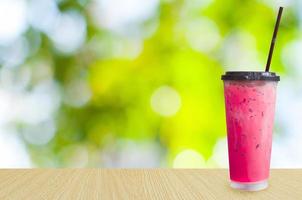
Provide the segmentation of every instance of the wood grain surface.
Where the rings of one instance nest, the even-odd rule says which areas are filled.
[[[177,170],[173,169],[97,169],[36,169],[20,170],[0,170],[0,200],[12,199],[13,200],[63,199],[61,200],[70,199],[74,200],[79,199],[137,199],[141,200],[150,199],[161,199],[165,200],[174,199],[240,199],[264,199],[268,200],[277,199],[302,199],[302,170],[298,169],[284,170],[271,170],[270,185],[268,189],[258,192],[247,192],[234,190],[229,187],[228,176],[228,171],[224,169],[181,169]]]

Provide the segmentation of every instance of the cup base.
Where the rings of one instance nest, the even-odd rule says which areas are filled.
[[[231,182],[230,186],[235,189],[247,191],[258,191],[266,189],[268,186],[268,182],[269,181],[265,180],[264,181],[248,183],[238,182],[231,181]]]

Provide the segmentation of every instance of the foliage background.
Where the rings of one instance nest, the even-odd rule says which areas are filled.
[[[227,70],[264,70],[265,63],[278,7],[282,4],[285,8],[272,64],[272,70],[280,74],[282,78],[279,87],[272,163],[273,167],[302,167],[301,127],[302,109],[301,83],[302,69],[301,11],[302,1],[244,0],[91,0],[0,0],[0,167],[207,167],[227,167],[226,134],[222,83],[219,76]]]

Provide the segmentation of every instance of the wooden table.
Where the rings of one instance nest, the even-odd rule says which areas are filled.
[[[247,192],[234,190],[229,187],[228,176],[227,170],[221,169],[178,170],[172,169],[131,170],[126,169],[34,169],[30,170],[0,170],[0,200],[13,199],[19,200],[52,199],[89,199],[137,199],[141,200],[150,199],[162,199],[166,200],[173,199],[255,199],[264,199],[268,200],[275,199],[302,199],[302,170],[272,170],[269,188],[263,191],[257,192]]]

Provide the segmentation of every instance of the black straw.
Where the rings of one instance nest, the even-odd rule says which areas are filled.
[[[268,72],[269,72],[271,62],[273,53],[276,40],[277,35],[280,22],[282,14],[283,8],[284,7],[280,7],[278,13],[277,19],[274,30],[272,39],[269,52],[268,58],[265,71]]]

